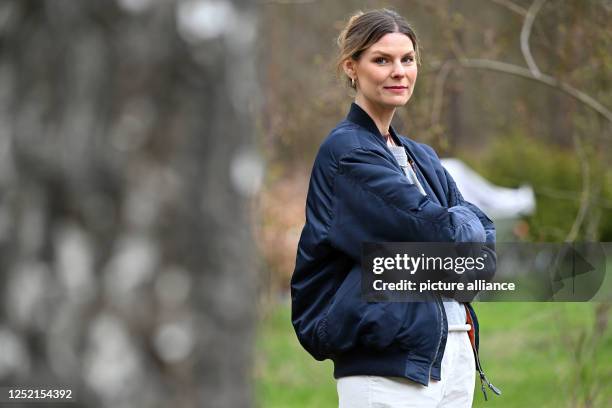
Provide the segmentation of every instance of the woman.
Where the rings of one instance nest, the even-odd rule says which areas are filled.
[[[452,300],[412,303],[367,303],[361,299],[361,243],[366,242],[486,242],[483,248],[494,263],[495,228],[491,220],[475,206],[465,201],[431,147],[398,135],[390,124],[396,108],[404,106],[411,97],[417,77],[418,43],[415,33],[405,20],[393,11],[383,9],[354,14],[338,38],[340,53],[337,65],[356,95],[346,119],[339,123],[321,145],[313,167],[306,205],[306,221],[299,243],[295,270],[292,279],[292,321],[301,345],[318,360],[333,359],[340,407],[470,407],[473,399],[475,368],[479,371],[484,393],[486,383],[493,391],[498,392],[486,379],[478,361],[478,324],[472,306]]]

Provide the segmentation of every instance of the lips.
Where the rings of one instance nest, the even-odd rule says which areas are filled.
[[[389,87],[385,87],[383,88],[390,92],[396,94],[403,94],[407,91],[408,87],[400,86],[393,86]]]

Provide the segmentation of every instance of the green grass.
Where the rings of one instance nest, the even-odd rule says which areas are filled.
[[[500,398],[489,393],[489,402],[485,402],[477,379],[474,407],[573,407],[588,406],[572,399],[574,394],[587,391],[592,385],[601,387],[591,407],[608,407],[612,398],[612,332],[608,326],[597,342],[593,341],[594,321],[594,303],[476,303],[475,307],[481,324],[481,359],[488,378],[504,392]],[[290,323],[290,310],[288,305],[279,305],[269,312],[260,322],[256,345],[255,378],[257,406],[264,408],[337,407],[336,383],[332,376],[333,367],[330,361],[318,362],[308,355],[298,343]]]
[[[601,375],[597,381],[606,388],[612,375],[612,343],[609,329],[599,343],[585,342],[582,349],[594,351],[592,358],[583,352],[583,360],[577,359],[579,349],[577,343],[582,334],[592,333],[594,319],[593,304],[585,303],[484,303],[476,305],[482,326],[481,355],[486,373],[490,380],[505,391],[501,398],[492,397],[489,403],[485,403],[480,391],[476,393],[474,407],[508,407],[531,406],[545,407],[576,406],[580,404],[571,402],[573,391],[587,389],[592,382],[584,378],[580,384],[577,376],[585,365],[588,373]],[[597,406],[605,406],[602,401],[611,401],[612,395],[609,388],[600,394]]]

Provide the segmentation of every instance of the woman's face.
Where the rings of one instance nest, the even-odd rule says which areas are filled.
[[[356,80],[357,90],[356,101],[366,104],[375,109],[393,109],[405,105],[411,97],[417,76],[417,68],[416,57],[412,41],[407,35],[400,33],[388,33],[377,42],[363,52],[357,62],[349,58],[344,65],[345,73]]]

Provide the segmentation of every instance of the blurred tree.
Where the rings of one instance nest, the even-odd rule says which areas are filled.
[[[257,18],[250,0],[209,2],[169,0],[70,1],[66,0],[16,0],[0,2],[0,279],[3,303],[0,309],[0,383],[9,386],[61,385],[74,390],[80,406],[137,407],[250,407],[251,344],[255,318],[256,265],[250,227],[249,202],[261,183],[263,164],[254,149],[253,113],[258,88],[254,62]]]

